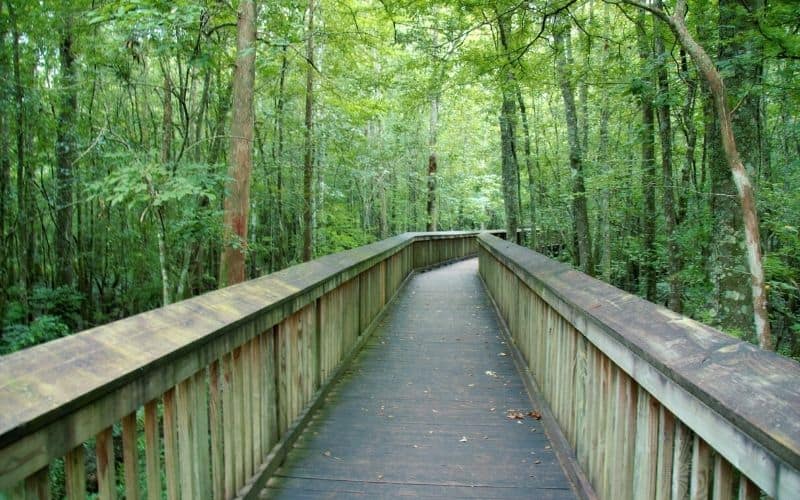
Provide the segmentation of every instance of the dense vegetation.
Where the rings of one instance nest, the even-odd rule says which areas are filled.
[[[8,352],[219,287],[224,248],[246,256],[246,276],[258,276],[314,256],[354,247],[404,231],[525,227],[525,243],[619,286],[752,341],[756,341],[740,199],[720,139],[718,118],[706,80],[673,32],[652,10],[674,13],[674,2],[648,2],[649,10],[628,1],[271,0],[255,2],[256,43],[237,55],[238,2],[207,0],[63,0],[56,2],[5,0],[0,1],[0,253],[0,352]],[[733,130],[756,197],[774,347],[784,354],[800,357],[800,7],[793,0],[690,0],[687,27],[725,79]],[[233,142],[242,138],[231,123],[242,94],[235,90],[235,64],[249,57],[254,59],[252,166],[245,240],[225,228]]]

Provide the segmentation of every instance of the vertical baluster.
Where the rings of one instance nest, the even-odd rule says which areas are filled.
[[[179,457],[178,464],[182,499],[189,499],[196,498],[198,493],[194,468],[196,464],[193,455],[193,438],[195,431],[191,417],[194,404],[192,395],[193,389],[193,379],[189,377],[177,385],[176,397],[177,401],[177,436]]]
[[[761,496],[761,493],[758,487],[747,478],[742,475],[739,481],[739,487],[738,500],[759,500]]]
[[[248,341],[242,346],[240,359],[242,379],[241,377],[241,383],[236,385],[241,391],[241,401],[242,447],[238,449],[244,460],[244,478],[239,486],[243,485],[245,480],[251,477],[253,473],[253,456],[252,397],[250,384],[252,380],[251,358],[252,344]],[[241,327],[249,331],[250,327]]]
[[[209,411],[206,369],[202,369],[193,376],[193,397],[194,409],[192,417],[193,429],[193,454],[192,458],[195,462],[193,470],[197,486],[197,495],[201,498],[211,498],[212,492],[211,471],[209,449]]]
[[[222,396],[223,389],[221,369],[219,360],[216,360],[209,365],[209,412],[211,459],[213,499],[221,499],[225,497],[224,451],[222,437]]]
[[[49,467],[46,466],[35,473],[27,477],[24,482],[25,496],[27,499],[48,500],[50,499],[49,477]],[[112,457],[112,464],[113,462],[113,455]]]
[[[236,491],[236,465],[237,459],[234,446],[234,436],[236,433],[236,427],[233,390],[234,385],[233,374],[233,358],[232,354],[225,354],[222,358],[222,423],[224,470],[224,497],[229,498],[233,497]]]
[[[714,458],[713,481],[713,500],[729,500],[733,498],[733,467],[721,456],[717,453]]]
[[[96,435],[97,478],[98,482],[99,496],[101,500],[112,500],[116,498],[116,485],[115,478],[113,444],[112,428],[109,427]]]
[[[671,484],[673,472],[674,447],[675,435],[675,420],[673,415],[664,406],[660,406],[659,411],[658,450],[656,477],[656,500],[670,500],[671,496]]]
[[[253,462],[254,470],[258,469],[262,462],[265,454],[262,449],[262,395],[262,382],[261,355],[262,351],[261,346],[261,337],[258,333],[259,331],[254,328],[256,334],[251,342],[251,350],[250,371],[252,379],[250,392],[252,400],[252,422]]]
[[[691,469],[690,492],[690,500],[704,500],[708,498],[711,455],[710,447],[701,439],[696,434],[694,437]]]
[[[65,486],[67,498],[71,500],[83,500],[86,496],[86,473],[84,448],[82,444],[69,451],[65,457]]]
[[[671,496],[673,500],[682,500],[688,497],[689,487],[689,482],[692,454],[692,439],[691,431],[681,422],[676,422],[673,459],[672,492]]]
[[[178,463],[177,418],[176,397],[175,393],[177,389],[173,388],[165,392],[163,396],[163,421],[164,443],[164,451],[167,487],[167,496],[169,500],[177,500],[180,492],[180,487]]]
[[[233,452],[236,456],[235,469],[235,487],[237,491],[243,486],[245,482],[246,460],[244,451],[245,447],[244,438],[244,417],[243,412],[244,386],[243,355],[241,346],[233,350],[233,406],[232,410],[233,432],[234,436],[233,443]]]
[[[157,500],[161,499],[161,472],[160,457],[161,453],[160,448],[158,426],[158,403],[156,399],[147,403],[144,408],[144,426],[145,448],[146,483],[148,495],[148,500]]]
[[[126,500],[135,500],[139,499],[138,482],[137,424],[136,414],[135,412],[123,418],[122,423],[123,456],[125,485],[125,492]]]
[[[637,386],[638,390],[635,437],[635,444],[633,468],[633,497],[641,500],[654,498],[656,494],[657,476],[659,413],[659,404],[642,388]]]

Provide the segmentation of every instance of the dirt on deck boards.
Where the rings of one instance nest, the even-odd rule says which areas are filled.
[[[414,275],[390,306],[370,340],[331,392],[262,494],[262,498],[298,499],[305,498],[392,498],[400,496],[442,498],[514,498],[559,499],[576,498],[540,422],[527,414],[534,409],[500,330],[499,321],[479,277],[475,258]]]

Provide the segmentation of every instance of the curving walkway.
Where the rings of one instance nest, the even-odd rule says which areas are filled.
[[[532,405],[501,334],[498,318],[477,274],[477,258],[414,275],[395,300],[372,337],[305,430],[286,460],[261,495],[265,498],[372,498],[405,496],[443,498],[510,498],[564,499],[576,498],[540,422],[527,416],[521,420],[508,419],[508,410],[531,411]]]

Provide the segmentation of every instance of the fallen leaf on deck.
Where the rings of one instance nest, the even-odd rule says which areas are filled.
[[[464,443],[468,442],[468,440],[466,436],[462,436],[462,439],[461,437],[460,442]]]
[[[514,420],[522,420],[526,417],[525,416],[521,411],[510,409],[511,410],[507,410],[507,415],[505,416],[509,419]]]
[[[540,412],[533,410],[529,412],[528,411],[528,416],[529,416],[537,420],[541,420],[542,416],[541,416]]]
[[[497,378],[497,374],[493,371],[492,370],[488,370],[484,372],[486,375],[492,377]]]

